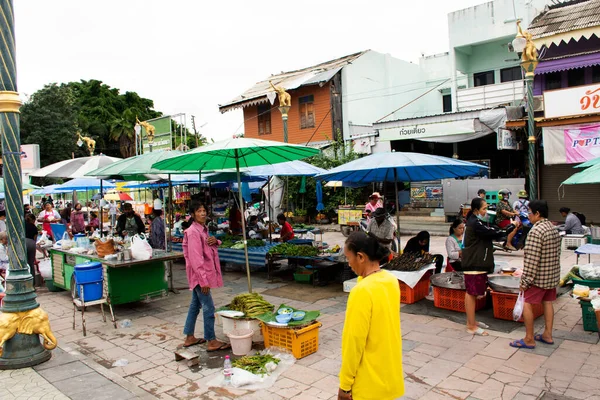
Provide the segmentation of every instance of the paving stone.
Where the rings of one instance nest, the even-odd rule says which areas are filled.
[[[333,360],[328,358],[326,358],[311,365],[312,370],[313,368],[331,375],[338,375],[341,365],[341,361],[337,360]]]
[[[283,398],[290,399],[300,394],[305,390],[309,388],[309,386],[284,377],[285,378],[280,378],[276,381],[275,385],[268,389],[270,391],[277,394]]]
[[[314,365],[309,368],[299,365],[293,365],[281,375],[296,381],[310,386],[313,383],[322,379],[328,375],[327,373],[320,371]]]
[[[464,363],[468,361],[473,357],[480,351],[488,345],[485,343],[478,343],[466,342],[459,345],[451,347],[442,353],[438,356],[439,358],[455,362]]]
[[[496,338],[493,342],[489,343],[486,347],[479,352],[479,354],[486,356],[508,360],[518,349],[509,346],[508,343],[509,341],[503,338]]]
[[[492,357],[485,356],[481,355],[475,355],[473,358],[464,364],[465,367],[478,371],[482,373],[490,374],[494,372],[503,364],[503,360]]]
[[[116,385],[108,379],[94,371],[86,374],[71,377],[58,381],[52,382],[54,386],[58,388],[63,393],[72,398],[76,394],[84,392],[84,394],[89,393],[90,389],[107,387],[110,385]]]
[[[543,356],[538,355],[525,353],[526,352],[517,351],[511,358],[504,362],[504,366],[518,370],[529,374],[533,374],[548,358]]]
[[[66,379],[75,377],[93,372],[93,370],[78,360],[73,362],[57,366],[53,368],[49,369],[40,370],[39,374],[52,383]]]
[[[415,376],[419,377],[428,384],[432,386],[436,386],[439,383],[445,379],[462,366],[462,364],[450,361],[439,359],[434,359],[416,371]]]

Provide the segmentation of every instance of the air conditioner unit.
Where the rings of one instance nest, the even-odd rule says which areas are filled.
[[[544,110],[544,99],[542,95],[538,96],[534,96],[533,99],[533,106],[534,112],[543,112]]]

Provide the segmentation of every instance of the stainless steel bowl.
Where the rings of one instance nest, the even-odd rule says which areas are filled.
[[[431,284],[434,286],[451,289],[458,289],[465,290],[464,277],[463,273],[457,272],[450,272],[448,273],[442,273],[433,275],[430,279]]]
[[[520,278],[508,275],[490,275],[488,278],[489,286],[495,291],[505,293],[509,293],[518,294],[520,290]]]

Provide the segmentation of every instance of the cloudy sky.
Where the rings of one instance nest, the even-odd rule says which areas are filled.
[[[416,63],[422,52],[428,55],[447,51],[447,13],[479,4],[484,0],[428,0],[424,1],[390,0],[357,1],[353,0],[306,0],[295,2],[264,0],[54,0],[14,0],[16,25],[18,83],[21,94],[30,95],[48,83],[95,79],[124,91],[134,91],[143,96],[154,100],[156,109],[166,114],[185,113],[196,116],[198,125],[206,123],[201,133],[218,140],[243,131],[242,113],[238,111],[219,114],[218,104],[224,103],[271,74],[301,68],[366,49],[371,49]]]

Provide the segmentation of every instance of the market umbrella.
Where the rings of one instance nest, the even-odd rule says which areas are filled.
[[[580,172],[576,173],[567,179],[568,180],[563,181],[561,185],[589,184],[595,184],[600,183],[600,164],[587,168]]]
[[[238,187],[241,186],[240,168],[252,167],[269,164],[277,164],[309,157],[319,154],[320,150],[303,146],[280,142],[245,138],[232,138],[197,148],[182,155],[158,162],[152,167],[166,172],[187,173],[209,170],[218,170],[236,168]],[[244,249],[249,292],[252,292],[247,245],[244,239]],[[246,235],[242,194],[240,189],[238,192],[242,218],[242,232],[245,239]]]
[[[98,189],[102,186],[106,189],[116,188],[115,184],[109,181],[103,181],[101,186],[100,179],[92,178],[77,178],[57,186],[57,189],[65,189],[68,191],[80,191]]]
[[[147,175],[157,175],[161,173],[152,168],[152,165],[162,160],[164,160],[184,154],[183,152],[175,150],[175,151],[157,151],[127,158],[106,166],[89,171],[85,176],[105,177],[119,177],[124,180],[143,181],[154,178]]]
[[[404,152],[383,152],[373,154],[347,163],[332,169],[325,173],[316,176],[317,179],[343,181],[343,182],[362,183],[393,181],[395,185],[396,208],[399,212],[399,204],[397,182],[414,182],[473,176],[479,175],[486,171],[488,167],[470,162],[439,156],[418,153]],[[400,239],[400,224],[398,212],[396,212],[396,218],[398,233]]]
[[[119,191],[118,192],[112,191],[103,196],[105,200],[128,201],[132,201],[133,199],[129,194]]]
[[[72,178],[81,178],[85,177],[87,173],[94,170],[111,164],[122,159],[99,154],[101,155],[76,158],[67,160],[52,164],[30,173],[30,176],[37,177]]]

